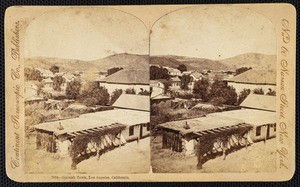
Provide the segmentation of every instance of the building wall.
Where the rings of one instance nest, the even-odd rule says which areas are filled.
[[[117,89],[122,89],[124,91],[129,88],[134,88],[134,90],[135,90],[137,94],[141,91],[141,89],[145,90],[150,91],[150,89],[149,85],[134,85],[122,84],[118,84],[102,83],[100,81],[100,86],[104,86],[108,91],[108,92],[110,95]]]
[[[248,84],[238,83],[232,82],[228,82],[229,87],[230,86],[233,86],[235,89],[237,94],[238,94],[244,89],[250,89],[252,91],[257,88],[261,88],[263,89],[265,94],[269,91],[269,88],[273,90],[276,90],[276,85],[262,85]]]
[[[250,132],[250,136],[251,138],[254,142],[257,141],[265,140],[266,134],[266,126],[256,126],[258,127],[254,127]],[[260,131],[260,135],[258,133],[257,135],[258,131]],[[259,129],[260,127],[260,130]]]
[[[122,131],[122,134],[126,141],[132,141],[136,140],[141,139],[150,135],[150,131],[149,126],[147,130],[147,125],[150,126],[149,122],[148,124],[140,124],[132,126],[127,126],[126,129]],[[131,136],[129,133],[131,128],[132,130],[133,128],[133,133]],[[140,128],[142,128],[142,137],[140,137]]]
[[[32,96],[37,96],[37,89],[32,87],[25,87],[25,99]]]
[[[151,87],[152,90],[151,97],[154,97],[158,95],[164,94],[164,88],[160,87]]]

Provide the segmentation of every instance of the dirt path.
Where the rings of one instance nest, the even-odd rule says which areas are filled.
[[[250,146],[246,149],[246,148],[241,149],[228,155],[227,156],[225,162],[221,156],[211,160],[210,160],[203,164],[203,169],[200,170],[196,169],[197,160],[195,156],[185,156],[184,153],[179,153],[166,149],[161,149],[161,137],[158,137],[151,141],[151,161],[153,172],[160,173],[200,173],[204,172],[208,173],[225,172],[271,172],[276,170],[276,139],[272,139],[268,140],[265,144],[262,142],[255,143]]]
[[[97,157],[92,157],[78,164],[76,170],[71,170],[71,157],[61,158],[55,158],[55,155],[47,152],[43,150],[35,150],[35,140],[32,136],[27,142],[26,149],[25,166],[26,172],[31,173],[53,173],[57,174],[62,173],[66,174],[69,173],[75,173],[102,174],[109,174],[113,173],[118,174],[125,173],[123,174],[138,173],[145,173],[149,172],[150,168],[150,137],[140,140],[138,144],[136,141],[128,143],[125,145],[115,149],[106,153],[101,156],[100,160],[97,160]]]

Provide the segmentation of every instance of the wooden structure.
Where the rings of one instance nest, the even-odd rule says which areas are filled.
[[[138,111],[121,109],[114,109],[116,110],[111,110],[99,112],[84,114],[76,118],[74,118],[56,121],[42,123],[35,126],[37,134],[36,139],[36,145],[37,149],[43,149],[49,152],[53,153],[57,153],[61,156],[69,155],[68,149],[72,144],[73,139],[81,135],[87,135],[95,133],[95,132],[104,131],[107,133],[102,136],[105,138],[103,145],[112,143],[118,145],[122,145],[129,141],[138,140],[142,138],[146,137],[150,135],[149,117],[149,112]],[[116,128],[120,128],[121,127],[125,127],[117,134],[112,134]],[[130,130],[133,128],[135,130]],[[115,138],[120,139],[116,140]]]
[[[174,151],[180,152],[184,151],[188,154],[196,154],[198,159],[198,167],[202,169],[202,164],[207,160],[214,157],[220,153],[223,154],[225,160],[225,158],[227,153],[231,150],[242,147],[247,146],[253,143],[248,133],[252,127],[251,125],[247,124],[240,120],[226,117],[219,117],[218,119],[212,116],[206,116],[208,117],[203,117],[185,120],[169,122],[164,124],[160,124],[159,127],[162,131],[162,148],[168,148]]]
[[[242,110],[237,110],[227,111],[216,113],[209,114],[208,116],[214,117],[217,119],[220,117],[228,117],[241,120],[248,124],[249,124],[253,127],[249,134],[252,140],[254,141],[258,141],[265,140],[276,137],[276,114],[275,112],[259,110],[251,109],[240,109]]]

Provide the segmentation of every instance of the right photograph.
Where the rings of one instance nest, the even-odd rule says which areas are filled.
[[[151,165],[153,173],[241,173],[276,172],[276,41],[275,28],[269,19],[258,12],[247,9],[230,6],[199,7],[195,6],[181,9],[169,13],[158,19],[151,29],[150,42],[150,72],[151,116],[150,120],[151,130]]]

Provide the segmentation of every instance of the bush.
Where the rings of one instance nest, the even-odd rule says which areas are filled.
[[[208,95],[209,81],[206,79],[202,79],[200,80],[196,82],[195,82],[194,86],[193,93],[199,95],[199,98],[203,100],[203,101],[207,101],[208,99]]]
[[[250,93],[251,92],[250,89],[243,89],[240,93],[238,97],[238,105],[242,103]]]
[[[126,94],[136,94],[136,92],[134,88],[127,88],[125,91]]]
[[[150,92],[146,90],[141,89],[141,91],[137,94],[141,95],[145,95],[149,96],[150,94]]]
[[[219,80],[215,80],[213,84],[212,85],[211,90],[209,95],[210,101],[215,103],[218,105],[225,104],[229,105],[233,105],[237,103],[237,94],[232,86],[228,86],[225,82]]]
[[[81,87],[81,83],[79,81],[75,80],[72,81],[67,84],[66,91],[66,95],[68,99],[77,99],[75,98],[79,97]]]
[[[267,95],[274,96],[276,96],[276,91],[275,90],[269,89],[269,92],[268,90]]]
[[[111,96],[111,100],[110,103],[113,104],[120,96],[123,92],[123,90],[121,89],[115,89],[112,94]]]
[[[110,96],[106,88],[102,86],[98,86],[100,85],[96,82],[89,82],[84,86],[84,90],[82,91],[81,98],[83,103],[88,106],[99,105],[107,105],[109,101]]]
[[[264,92],[262,88],[255,88],[253,92],[255,94],[264,95]]]
[[[213,97],[210,102],[214,105],[217,106],[221,106],[227,101],[222,97]]]

